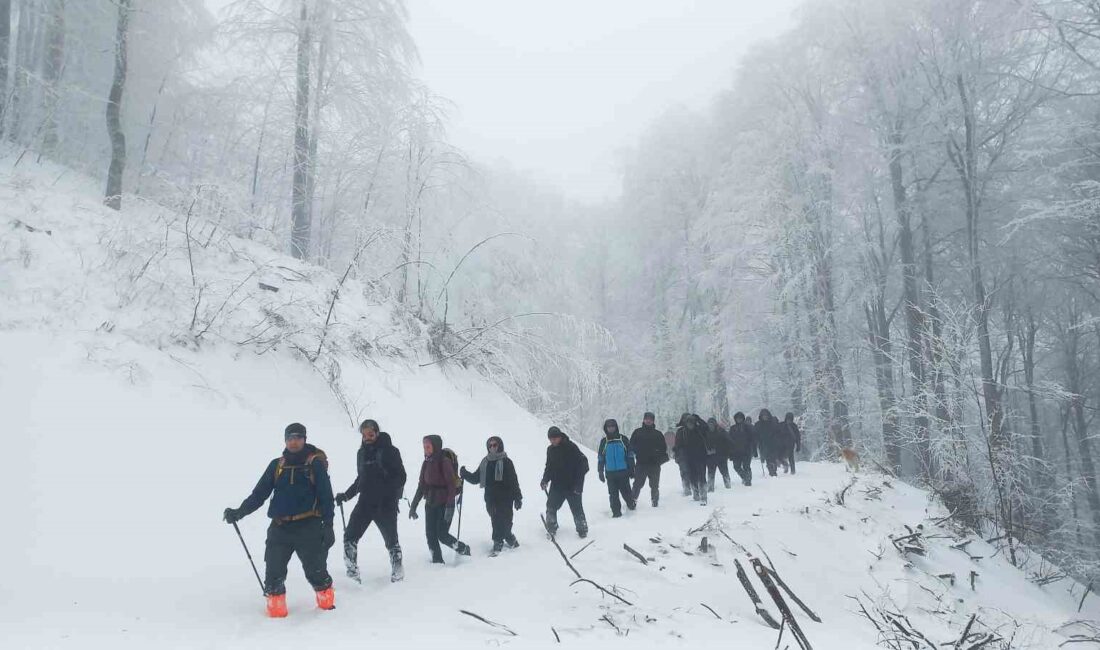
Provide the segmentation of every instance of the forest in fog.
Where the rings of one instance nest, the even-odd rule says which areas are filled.
[[[846,446],[902,479],[931,488],[960,520],[1005,541],[1008,555],[1038,551],[1078,576],[1096,575],[1100,534],[1100,490],[1092,447],[1100,402],[1100,4],[1092,0],[809,0],[798,10],[792,30],[751,47],[705,111],[671,106],[622,156],[622,190],[615,200],[584,204],[503,164],[478,161],[448,141],[449,101],[421,82],[407,4],[398,0],[228,0],[213,8],[200,0],[0,0],[0,130],[15,169],[47,159],[102,179],[107,206],[139,201],[159,205],[366,283],[369,300],[400,304],[400,327],[429,337],[433,364],[473,367],[503,387],[518,403],[591,441],[606,416],[634,424],[649,410],[665,430],[686,410],[729,423],[733,411],[793,412],[801,419],[808,458],[833,458]],[[402,349],[367,331],[362,338],[376,353],[403,356]]]

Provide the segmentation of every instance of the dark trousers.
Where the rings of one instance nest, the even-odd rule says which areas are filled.
[[[511,500],[504,502],[486,502],[486,508],[491,520],[492,530],[492,539],[494,543],[505,542],[513,537],[512,529],[513,525],[514,513]]]
[[[717,455],[708,456],[707,462],[708,482],[708,487],[709,491],[714,491],[715,485],[716,473],[720,471],[724,481],[725,487],[729,488],[731,483],[727,458]]]
[[[451,521],[447,514],[448,506],[428,504],[426,508],[425,519],[425,530],[427,542],[432,555],[433,561],[442,560],[442,556],[440,543],[454,549],[459,540],[449,533]]]
[[[351,514],[343,537],[345,563],[350,567],[357,567],[357,548],[359,542],[372,522],[376,525],[391,556],[400,552],[397,524],[397,510],[395,506],[389,507],[376,504],[364,503],[361,499],[356,505]]]
[[[691,491],[696,498],[705,498],[707,491],[706,475],[707,469],[707,462],[705,458],[699,459],[690,459],[687,464],[688,468],[689,482]]]
[[[767,458],[766,463],[767,471],[770,476],[777,476],[777,470],[779,462],[778,458],[774,456]]]
[[[585,514],[583,508],[582,493],[553,486],[548,491],[546,516],[548,525],[553,533],[558,528],[557,519],[557,512],[567,501],[578,533],[587,533],[588,528]]]
[[[282,523],[273,522],[268,528],[264,558],[265,562],[265,594],[276,595],[285,593],[285,582],[291,557],[296,553],[302,565],[306,577],[315,590],[320,591],[332,586],[332,579],[327,570],[326,563],[327,550],[322,539],[322,523],[320,517],[312,517],[297,521]]]
[[[787,453],[786,463],[789,468],[789,472],[793,474],[795,473],[795,451],[792,447]]]
[[[661,464],[640,464],[635,466],[635,477],[632,494],[635,501],[639,498],[641,491],[645,486],[647,481],[649,482],[651,498],[653,502],[657,502],[659,495],[659,488],[661,472]]]
[[[734,471],[738,474],[745,485],[751,485],[752,477],[752,457],[747,456],[742,458],[736,456],[733,460]]]
[[[634,506],[634,500],[632,494],[629,473],[625,470],[620,471],[606,472],[605,479],[609,495],[610,506],[613,514],[617,515],[621,514],[622,506],[620,495],[627,503],[632,510]]]
[[[692,486],[689,466],[687,461],[678,461],[677,463],[681,480],[684,496],[689,496],[692,492]]]

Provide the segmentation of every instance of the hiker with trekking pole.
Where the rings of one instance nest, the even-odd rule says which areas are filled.
[[[444,564],[440,543],[454,549],[458,555],[470,555],[470,547],[448,532],[455,512],[456,501],[460,496],[461,479],[458,475],[457,457],[451,450],[443,448],[442,438],[436,434],[423,437],[424,458],[419,477],[418,487],[410,507],[409,517],[414,520],[419,518],[417,511],[420,500],[425,499],[425,531],[432,564]]]
[[[265,553],[265,577],[261,584],[267,603],[267,615],[273,617],[287,617],[285,581],[290,558],[297,553],[307,579],[314,589],[318,607],[327,610],[334,609],[334,593],[331,577],[326,567],[327,551],[334,543],[333,519],[334,515],[333,495],[324,452],[306,442],[306,427],[299,423],[291,423],[284,430],[285,449],[280,456],[270,461],[251,493],[238,508],[225,508],[222,519],[234,526],[258,580],[259,574],[236,523],[258,509],[271,497],[267,513],[271,521],[267,533]]]
[[[343,538],[344,560],[348,577],[361,583],[357,551],[359,541],[373,522],[381,534],[389,555],[391,570],[391,583],[404,579],[401,548],[399,543],[397,522],[398,506],[407,477],[400,452],[392,443],[389,434],[380,431],[376,420],[368,419],[362,422],[359,429],[362,439],[356,458],[357,476],[347,490],[336,495],[335,500],[343,516],[343,503],[359,496],[349,521],[345,524]]]

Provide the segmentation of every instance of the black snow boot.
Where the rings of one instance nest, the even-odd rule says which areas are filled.
[[[400,547],[396,547],[390,550],[391,572],[391,582],[398,582],[404,579],[404,573],[402,559],[403,559]]]
[[[658,502],[659,500],[657,496],[653,496],[652,499],[652,507],[656,507],[658,506]]]
[[[506,544],[511,548],[518,548],[520,544],[519,543],[517,538],[513,535],[505,540]]]
[[[459,541],[455,543],[454,549],[458,555],[469,556],[471,555],[471,550],[469,546],[463,542]]]
[[[495,541],[492,548],[491,552],[489,554],[490,557],[495,557],[499,555],[503,550],[504,542],[500,541]]]

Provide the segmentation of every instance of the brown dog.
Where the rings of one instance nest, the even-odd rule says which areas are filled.
[[[859,472],[860,459],[859,455],[853,448],[842,448],[840,451],[841,458],[846,462],[848,471]]]

